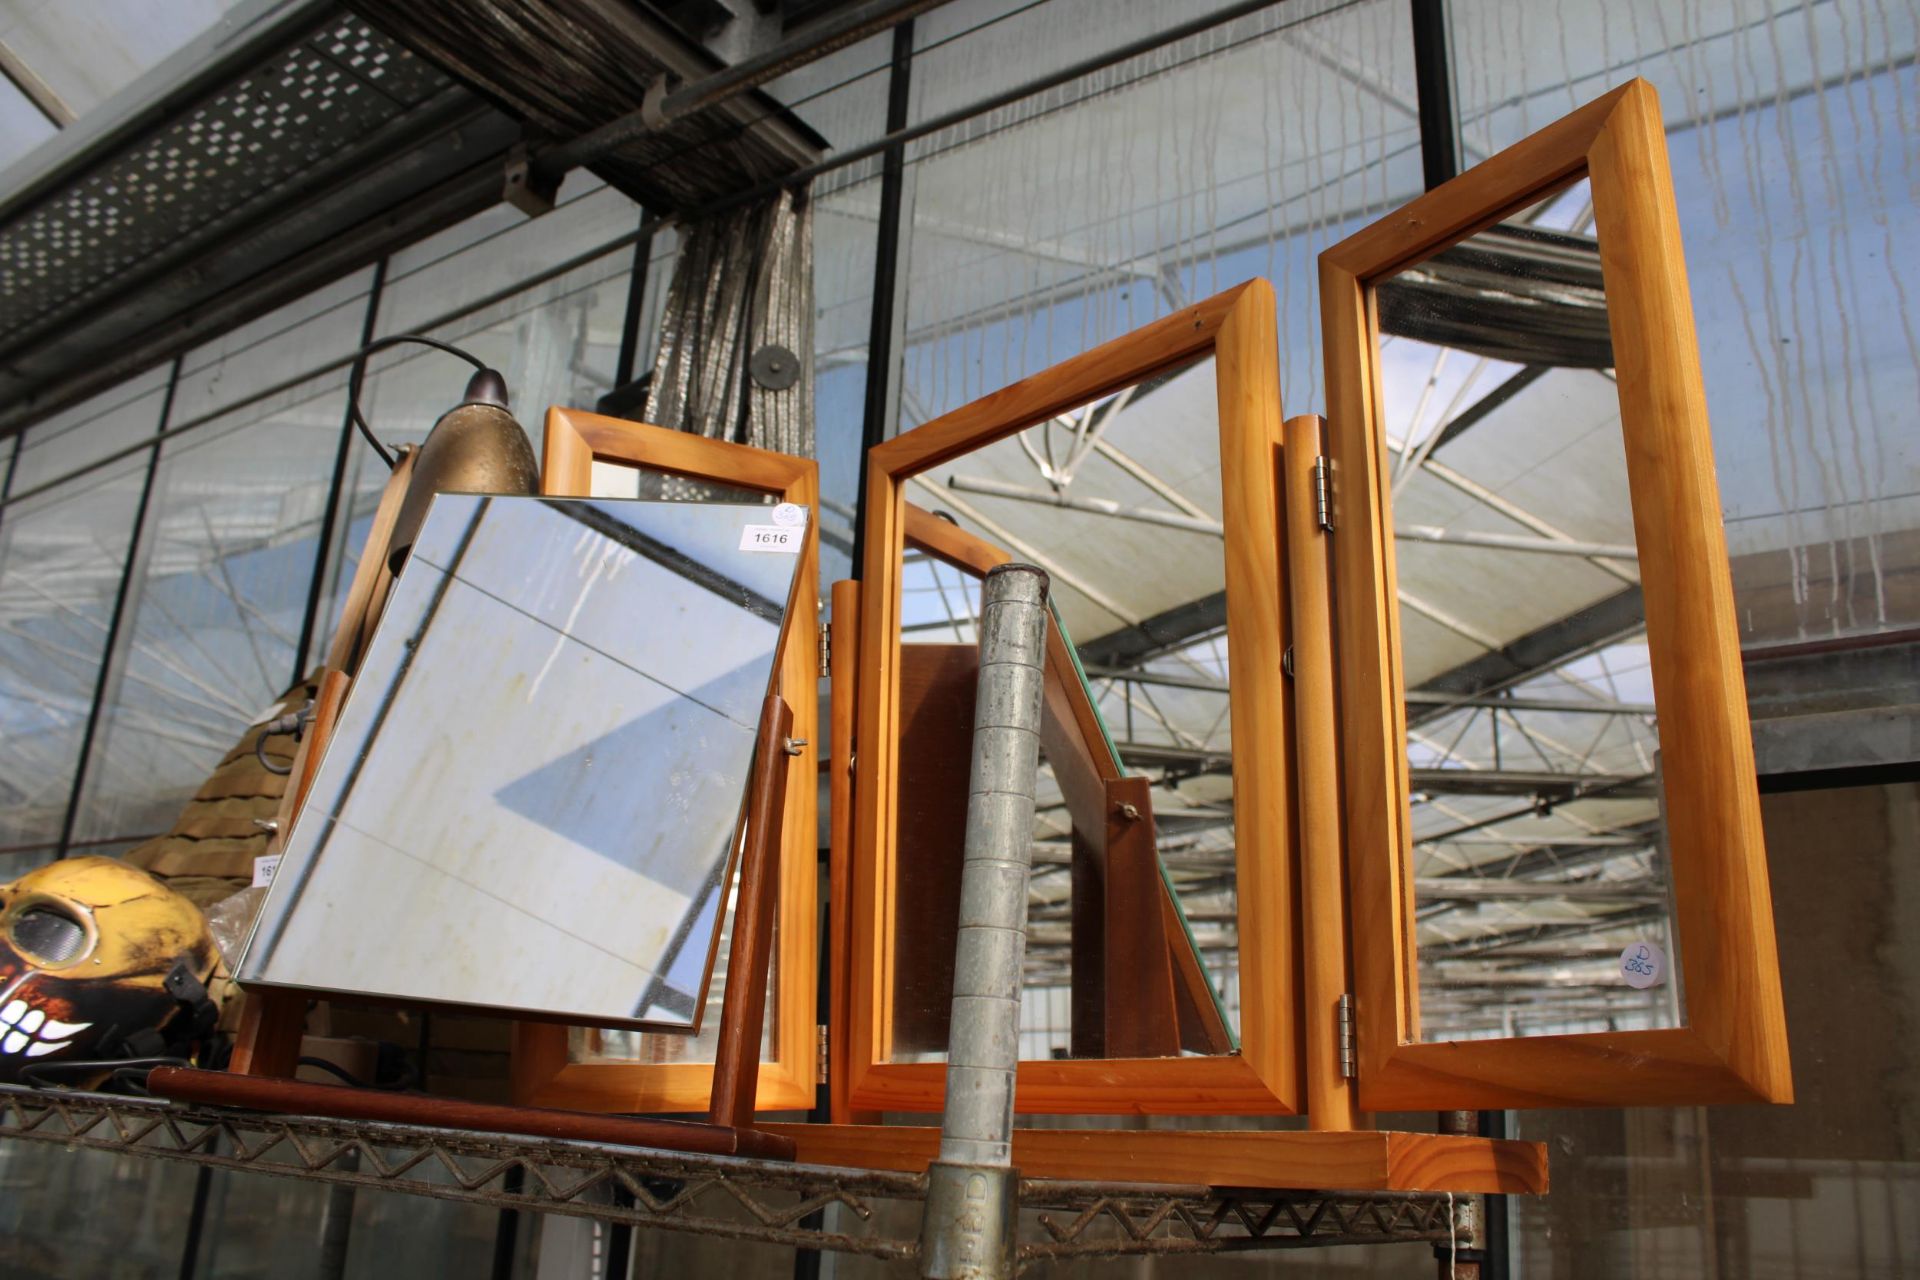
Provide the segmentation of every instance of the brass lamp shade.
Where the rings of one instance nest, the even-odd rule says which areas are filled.
[[[388,544],[389,569],[399,572],[436,493],[527,495],[539,492],[539,468],[526,433],[508,409],[505,382],[494,370],[482,370],[469,382],[463,402],[443,415],[432,428],[415,462],[413,475]]]

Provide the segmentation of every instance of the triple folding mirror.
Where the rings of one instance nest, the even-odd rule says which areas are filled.
[[[1051,574],[1053,605],[1017,1101],[1027,1111],[1291,1112],[1335,1066],[1304,1056],[1302,1024],[1350,1015],[1359,1107],[1372,1110],[1786,1099],[1790,1091],[1757,796],[1698,359],[1656,96],[1637,80],[1356,234],[1320,259],[1329,392],[1324,495],[1289,480],[1310,470],[1282,465],[1270,289],[1257,280],[906,432],[870,454],[862,617],[847,1064],[853,1108],[938,1109],[957,859],[980,572],[1012,557]],[[1333,627],[1318,670],[1289,672],[1288,578],[1332,542]],[[1338,1011],[1295,977],[1325,911],[1338,909],[1350,996]],[[1334,848],[1303,847],[1295,768],[1330,767],[1338,754]],[[1294,677],[1337,686],[1338,732],[1294,723]],[[1331,856],[1345,893],[1295,906],[1299,859]],[[1283,512],[1330,506],[1317,549],[1281,535]]]

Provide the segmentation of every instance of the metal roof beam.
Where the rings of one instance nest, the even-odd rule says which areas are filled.
[[[1543,674],[1579,656],[1618,641],[1644,628],[1645,612],[1640,586],[1635,585],[1517,638],[1494,650],[1423,682],[1413,694],[1454,698],[1485,695]],[[1435,710],[1409,715],[1409,723],[1420,723],[1445,709],[1437,706]]]
[[[1178,648],[1200,637],[1220,631],[1226,626],[1226,596],[1222,590],[1141,620],[1137,625],[1110,633],[1078,646],[1082,661],[1091,667],[1111,668],[1134,665]]]
[[[1668,891],[1663,883],[1644,877],[1629,881],[1584,880],[1572,882],[1463,877],[1422,877],[1415,879],[1416,900],[1423,902],[1470,902],[1554,899],[1614,900],[1636,902],[1664,902]]]
[[[1443,710],[1470,708],[1553,714],[1591,714],[1649,716],[1657,712],[1653,703],[1632,703],[1594,699],[1558,699],[1480,695],[1474,696],[1456,696],[1429,688],[1411,690],[1404,699],[1408,705]]]
[[[1414,768],[1410,770],[1410,784],[1417,791],[1457,795],[1525,795],[1549,797],[1561,800],[1577,798],[1575,793],[1601,787],[1611,799],[1652,798],[1658,794],[1652,775],[1567,772],[1544,770],[1443,768]]]
[[[1551,939],[1579,937],[1612,929],[1662,921],[1668,917],[1665,903],[1638,906],[1576,922],[1541,924],[1517,929],[1440,942],[1422,942],[1417,949],[1422,963],[1471,955],[1483,955],[1500,951],[1506,947],[1527,945]]]
[[[1496,695],[1462,696],[1424,689],[1408,692],[1406,700],[1409,705],[1446,710],[1469,708],[1493,709],[1524,713],[1577,714],[1648,716],[1656,713],[1656,705],[1596,699],[1552,699]],[[1226,694],[1231,686],[1225,681],[1138,668],[1105,666],[1085,663],[1085,671],[1090,680],[1105,680],[1171,687]]]
[[[569,141],[541,151],[534,162],[539,169],[556,177],[575,167],[591,164],[628,144],[706,108],[720,104],[806,64],[941,6],[948,0],[871,0],[808,25],[802,34],[681,86],[661,82],[659,89],[672,88],[653,101],[656,91],[650,88],[648,103]]]
[[[73,125],[77,114],[21,55],[4,41],[0,41],[0,72],[42,115],[57,130]]]

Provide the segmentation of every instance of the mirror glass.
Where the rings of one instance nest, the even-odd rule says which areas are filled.
[[[1133,1057],[1232,1052],[1238,1023],[1237,906],[1226,652],[1219,421],[1211,356],[910,478],[905,497],[948,533],[907,547],[902,568],[901,741],[898,774],[890,1056],[893,1061],[944,1061],[977,653],[981,563],[941,552],[934,542],[1041,565],[1051,576],[1053,607],[1021,1017],[1022,1058]]]
[[[569,1020],[690,1031],[699,1024],[736,852],[761,705],[771,685],[807,515],[803,508],[733,503],[438,496],[388,604],[301,811],[241,965],[242,981],[416,1001],[433,1001]]]
[[[736,868],[723,912],[699,1031],[693,1035],[682,1031],[656,1032],[643,1029],[578,1026],[568,1028],[567,1058],[570,1063],[662,1065],[676,1063],[712,1063],[718,1053],[720,1013],[724,1002],[738,879]],[[776,495],[706,480],[695,480],[633,463],[598,459],[592,463],[591,495],[596,497],[637,498],[771,505],[780,501]],[[761,1059],[764,1064],[779,1061],[779,968],[780,911],[773,920],[773,945],[769,956],[768,989]]]
[[[1661,805],[1659,744],[1605,288],[1588,184],[1584,180],[1377,284],[1384,481],[1390,486],[1406,711],[1421,1039],[1444,1040],[1669,1027],[1683,1021]]]
[[[570,1063],[666,1065],[680,1063],[710,1064],[717,1058],[720,1042],[721,1013],[725,997],[739,877],[738,864],[729,879],[726,902],[715,944],[703,1015],[697,1032],[578,1025],[567,1028],[567,1059]],[[763,1017],[761,1063],[770,1065],[780,1059],[779,943],[782,925],[779,910],[774,913],[767,977],[768,991]]]

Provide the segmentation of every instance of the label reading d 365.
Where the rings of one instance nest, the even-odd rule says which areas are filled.
[[[1629,986],[1638,989],[1646,989],[1662,984],[1666,974],[1667,960],[1661,948],[1650,942],[1642,940],[1630,943],[1622,953],[1620,960],[1621,979]]]
[[[801,549],[804,533],[804,526],[750,524],[743,527],[739,547],[740,551],[797,554]]]

